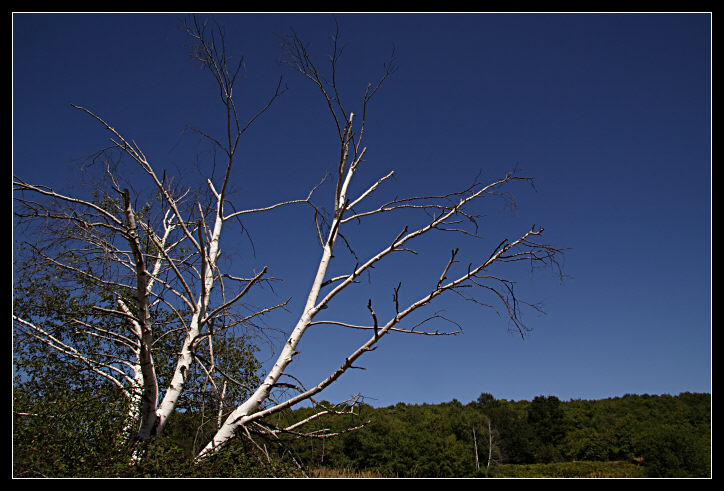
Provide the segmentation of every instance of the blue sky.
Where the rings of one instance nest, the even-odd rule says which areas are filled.
[[[418,257],[396,259],[328,311],[329,318],[368,323],[367,298],[373,294],[377,312],[391,312],[392,288],[401,280],[404,301],[436,281],[451,249],[460,246],[463,259],[475,260],[504,238],[542,224],[546,242],[568,249],[563,264],[567,279],[562,282],[549,271],[509,270],[522,299],[544,303],[545,316],[530,310],[524,317],[532,331],[524,340],[510,332],[504,319],[478,307],[451,301],[434,306],[463,326],[464,335],[440,337],[390,335],[352,371],[322,395],[333,402],[361,392],[372,405],[474,400],[483,391],[512,401],[550,394],[565,399],[597,399],[632,393],[710,392],[711,386],[711,16],[706,14],[337,14],[345,49],[337,78],[347,104],[356,111],[366,83],[375,80],[394,46],[399,69],[371,102],[367,124],[367,161],[356,177],[359,191],[393,169],[397,176],[377,198],[456,191],[465,188],[478,173],[492,181],[514,167],[535,179],[535,189],[525,184],[511,187],[520,207],[516,214],[493,200],[480,209],[482,241],[457,240],[453,235],[436,236]],[[183,129],[188,124],[216,131],[222,116],[209,76],[190,61],[180,14],[17,14],[13,16],[13,171],[24,179],[82,193],[75,169],[79,158],[107,144],[108,134],[70,103],[88,107],[138,143],[156,166],[192,176],[195,161],[208,162],[208,148]],[[245,54],[246,75],[237,89],[237,103],[251,116],[270,95],[281,75],[289,89],[246,135],[234,175],[236,207],[254,207],[304,196],[334,165],[337,151],[333,128],[321,97],[305,79],[280,64],[280,36],[293,28],[319,58],[329,52],[335,18],[330,14],[227,14],[214,16],[226,27],[229,52]],[[279,298],[294,297],[289,313],[268,318],[269,327],[289,331],[303,304],[320,255],[309,210],[296,207],[247,221],[257,256],[240,233],[228,232],[225,245],[237,274],[263,264],[285,281],[275,290]],[[304,340],[292,370],[311,386],[341,362],[362,338],[339,328],[318,327]],[[388,244],[406,222],[391,226],[384,220],[349,234],[363,257]],[[319,195],[317,201],[328,207],[330,197]]]

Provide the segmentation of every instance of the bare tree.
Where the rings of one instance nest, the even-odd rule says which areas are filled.
[[[132,401],[129,419],[139,421],[135,439],[142,441],[162,432],[184,389],[191,365],[200,359],[201,347],[208,352],[209,372],[213,372],[213,326],[218,321],[216,335],[221,335],[220,325],[227,329],[234,325],[248,323],[257,317],[287,304],[271,305],[232,321],[231,309],[253,288],[266,280],[267,268],[263,267],[244,278],[223,274],[217,265],[221,254],[219,243],[224,225],[238,215],[269,210],[287,204],[308,202],[309,197],[266,206],[259,210],[227,211],[229,177],[240,138],[250,126],[283,92],[281,81],[267,103],[243,125],[231,93],[241,66],[231,67],[223,47],[223,33],[206,37],[206,27],[194,19],[188,26],[188,33],[197,40],[195,57],[208,68],[216,81],[226,120],[226,134],[222,140],[203,134],[222,151],[226,160],[225,173],[219,185],[207,179],[208,193],[197,193],[195,202],[189,199],[190,190],[177,189],[163,172],[159,175],[137,144],[123,136],[108,123],[88,109],[72,105],[95,119],[110,132],[112,147],[134,161],[147,176],[155,195],[149,210],[136,210],[129,189],[121,187],[111,164],[104,155],[103,161],[110,190],[92,201],[62,194],[47,187],[30,184],[16,177],[13,184],[18,192],[16,213],[20,218],[60,222],[52,236],[58,241],[78,246],[52,257],[36,247],[36,255],[66,273],[112,291],[115,297],[116,308],[95,307],[98,313],[113,316],[119,320],[118,330],[108,330],[78,319],[73,321],[88,330],[91,336],[103,336],[115,345],[124,347],[123,357],[88,354],[66,344],[41,327],[14,315],[15,324],[50,346],[65,353],[126,391]],[[165,327],[179,327],[185,332],[173,372],[161,399],[152,352],[157,341],[152,324],[151,309],[163,308],[176,320]],[[50,202],[40,203],[28,197],[29,193],[49,198]],[[222,291],[214,298],[213,291],[216,287]]]
[[[312,417],[284,426],[273,426],[270,416],[315,397],[336,381],[390,332],[435,336],[460,333],[460,327],[437,311],[413,323],[413,314],[449,294],[498,311],[523,335],[527,330],[520,317],[521,301],[516,297],[512,281],[490,271],[492,266],[521,261],[556,266],[560,250],[539,241],[543,228],[532,226],[513,239],[501,239],[478,262],[461,266],[458,247],[436,265],[425,265],[439,272],[426,293],[411,301],[403,301],[399,293],[403,278],[393,292],[394,315],[379,316],[371,298],[359,298],[360,307],[369,313],[370,323],[362,325],[343,320],[318,318],[343,291],[353,291],[361,276],[375,267],[385,267],[396,254],[416,254],[415,244],[434,233],[477,237],[475,206],[485,196],[502,195],[504,186],[529,179],[509,173],[487,184],[473,182],[460,191],[427,196],[415,196],[374,204],[370,203],[379,187],[389,184],[393,171],[377,177],[363,192],[352,196],[350,184],[365,164],[364,136],[369,102],[397,68],[392,57],[375,83],[367,84],[357,115],[344,106],[335,75],[342,50],[337,31],[327,71],[320,69],[297,34],[291,33],[284,41],[285,63],[315,85],[335,125],[338,150],[332,197],[333,211],[327,216],[312,200],[316,187],[296,198],[243,210],[232,209],[229,198],[230,176],[240,138],[284,91],[281,81],[263,107],[243,123],[232,93],[241,66],[227,57],[222,30],[211,32],[194,18],[187,29],[196,42],[195,57],[211,72],[217,84],[226,122],[223,138],[195,130],[219,150],[226,161],[222,180],[207,179],[205,192],[192,193],[156,171],[142,149],[89,109],[73,106],[98,121],[111,135],[112,148],[134,161],[144,173],[154,196],[140,211],[129,189],[122,187],[112,165],[105,161],[108,190],[94,200],[74,197],[15,178],[17,214],[24,219],[60,224],[65,238],[72,238],[73,255],[67,250],[53,256],[38,248],[38,257],[65,272],[113,294],[115,307],[96,305],[93,314],[119,320],[114,328],[75,318],[75,327],[97,337],[102,336],[116,348],[112,355],[85,352],[32,321],[14,314],[14,325],[125,390],[131,402],[128,418],[134,424],[136,440],[143,441],[162,432],[187,385],[187,375],[195,362],[205,370],[218,395],[217,432],[196,457],[201,460],[219,450],[236,437],[246,438],[264,455],[269,455],[257,436],[274,439],[283,434],[327,439],[335,433],[304,431],[303,426],[324,414],[352,412],[355,400],[336,407],[323,407]],[[234,309],[252,289],[258,289],[271,280],[268,266],[260,266],[242,278],[224,272],[219,261],[221,234],[240,217],[298,203],[310,207],[321,251],[304,307],[274,362],[257,387],[245,387],[245,399],[233,407],[226,398],[227,388],[238,384],[233,373],[224,373],[215,362],[214,342],[226,329],[248,325],[261,315],[287,306],[288,299],[243,315]],[[304,387],[290,369],[303,336],[313,326],[323,324],[367,331],[370,337],[348,353],[339,353],[340,363],[312,387]],[[346,274],[330,277],[330,264],[346,260],[333,252],[342,243],[352,249],[344,231],[383,214],[393,216],[403,211],[419,212],[423,225],[401,224],[396,235],[381,239],[378,251],[346,265]],[[154,345],[170,331],[181,332],[175,365],[162,389],[152,354]],[[427,327],[435,320],[449,322],[455,328],[445,331]],[[36,200],[37,195],[51,200],[51,205]],[[158,322],[160,308],[165,322]]]

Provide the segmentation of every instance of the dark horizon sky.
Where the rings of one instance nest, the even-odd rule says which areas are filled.
[[[239,165],[234,168],[235,206],[249,208],[302,197],[335,165],[337,149],[332,125],[322,99],[309,82],[280,63],[280,36],[293,28],[323,64],[337,20],[345,47],[337,79],[344,99],[356,113],[366,84],[375,80],[393,49],[399,66],[368,107],[366,162],[356,177],[354,190],[361,191],[393,169],[396,177],[369,203],[370,208],[389,197],[463,190],[479,174],[491,182],[514,168],[535,179],[535,187],[520,183],[510,188],[519,206],[515,213],[492,201],[480,208],[482,241],[458,240],[450,234],[437,235],[419,257],[395,259],[360,285],[360,296],[346,295],[327,314],[353,322],[368,322],[367,294],[374,294],[380,311],[390,313],[392,290],[400,280],[405,300],[435,283],[451,249],[460,246],[463,265],[490,251],[502,238],[522,234],[534,224],[545,226],[544,241],[567,249],[563,265],[567,278],[562,282],[549,271],[510,270],[522,299],[544,303],[545,316],[529,309],[524,317],[532,331],[524,340],[491,311],[447,300],[435,306],[463,327],[463,335],[439,337],[390,335],[357,363],[367,370],[352,370],[321,396],[333,402],[361,392],[372,405],[474,400],[483,391],[512,401],[553,394],[563,400],[613,397],[630,393],[711,392],[711,14],[251,14],[214,14],[226,30],[229,52],[245,54],[245,74],[237,89],[237,105],[249,116],[267,101],[281,75],[288,89],[243,137]],[[13,14],[13,172],[25,180],[79,193],[78,159],[108,144],[108,133],[70,103],[90,108],[139,144],[155,166],[189,177],[209,173],[209,150],[184,128],[188,124],[219,132],[222,113],[210,77],[190,60],[182,14]],[[293,296],[288,312],[268,318],[269,326],[289,333],[302,307],[320,255],[309,209],[292,208],[245,221],[255,247],[239,231],[227,230],[224,246],[237,274],[265,265],[284,281],[270,301]],[[360,340],[359,334],[318,325],[301,346],[291,370],[310,387],[337,367]],[[388,244],[402,228],[383,221],[349,233],[363,258]],[[340,252],[341,268],[355,266]],[[319,203],[329,207],[329,198],[320,193]]]

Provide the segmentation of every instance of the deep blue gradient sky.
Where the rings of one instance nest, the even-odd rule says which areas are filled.
[[[359,287],[359,296],[344,295],[325,318],[368,323],[367,298],[374,292],[377,314],[392,312],[392,289],[401,280],[403,302],[436,282],[452,248],[460,247],[463,264],[487,255],[501,239],[525,232],[533,223],[546,227],[544,241],[567,249],[563,265],[568,278],[562,282],[551,271],[510,270],[522,299],[544,303],[545,316],[528,310],[524,317],[532,331],[525,339],[509,331],[507,323],[488,310],[451,300],[434,306],[463,326],[464,335],[441,337],[390,335],[358,363],[368,369],[351,371],[322,395],[333,402],[361,392],[372,405],[474,400],[483,391],[512,401],[550,394],[563,399],[596,399],[635,393],[709,392],[711,387],[711,17],[698,14],[338,14],[345,49],[337,79],[350,108],[357,111],[365,83],[375,80],[394,46],[399,69],[369,105],[366,161],[353,188],[358,192],[393,169],[397,177],[371,201],[370,208],[387,197],[463,190],[481,170],[483,179],[494,180],[513,168],[535,179],[535,188],[519,183],[510,188],[519,202],[517,214],[492,200],[480,208],[482,241],[459,240],[452,235],[440,234],[417,257],[398,256]],[[14,15],[13,21],[13,172],[27,180],[81,193],[75,160],[106,145],[109,135],[70,103],[88,107],[138,143],[157,168],[176,169],[192,180],[196,159],[208,168],[208,146],[182,129],[189,124],[216,132],[223,116],[210,77],[188,58],[189,39],[181,28],[182,14]],[[214,16],[226,27],[229,52],[245,54],[246,76],[237,89],[238,103],[250,116],[268,99],[281,75],[289,89],[245,136],[234,176],[236,208],[249,208],[302,197],[335,165],[338,150],[332,125],[321,97],[305,79],[280,64],[280,36],[293,28],[323,63],[335,22],[331,14],[228,14]],[[257,256],[239,230],[227,230],[225,247],[236,275],[264,265],[286,282],[277,286],[271,302],[293,295],[290,312],[269,317],[269,326],[289,333],[303,305],[320,253],[309,208],[298,207],[247,220]],[[337,366],[362,338],[359,333],[319,326],[304,341],[291,370],[311,386]],[[405,215],[393,226],[383,219],[349,234],[362,258],[387,245],[408,221]],[[320,193],[316,201],[329,208],[330,198]]]

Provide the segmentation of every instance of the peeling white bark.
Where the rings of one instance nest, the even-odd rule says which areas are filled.
[[[44,259],[94,283],[120,292],[135,291],[136,305],[128,305],[117,294],[118,309],[96,307],[99,312],[122,319],[124,327],[130,324],[132,333],[128,338],[120,333],[101,333],[129,348],[133,359],[119,361],[123,368],[103,362],[77,350],[31,322],[13,316],[13,320],[42,342],[88,366],[90,370],[125,390],[132,399],[125,430],[135,426],[135,437],[141,441],[162,433],[185,390],[200,340],[212,334],[207,328],[209,321],[227,311],[265,277],[267,268],[246,280],[224,275],[218,270],[221,234],[226,221],[248,213],[266,212],[291,203],[311,204],[312,189],[305,199],[284,201],[272,205],[225,214],[224,205],[239,137],[280,93],[279,87],[267,106],[242,127],[231,96],[234,75],[223,65],[228,59],[207,45],[199,25],[194,35],[201,44],[200,56],[216,79],[226,111],[226,137],[224,142],[201,133],[227,155],[225,174],[222,182],[207,181],[215,206],[184,214],[182,197],[175,196],[155,172],[140,148],[90,111],[74,105],[100,122],[113,136],[112,142],[144,170],[163,199],[163,234],[158,237],[149,224],[138,218],[128,191],[114,188],[123,199],[122,213],[114,214],[91,202],[56,193],[51,189],[14,180],[15,189],[32,192],[75,206],[84,207],[103,220],[81,222],[88,230],[96,227],[125,240],[131,251],[119,250],[113,240],[93,244],[134,275],[135,284],[125,285],[123,280],[103,278],[48,256]],[[411,314],[446,292],[456,293],[467,300],[461,288],[475,286],[487,289],[503,303],[511,320],[519,327],[515,300],[508,302],[506,280],[484,273],[492,263],[525,260],[544,262],[560,251],[532,240],[543,231],[534,227],[514,241],[503,240],[491,252],[486,260],[471,265],[463,272],[453,273],[458,249],[454,249],[437,282],[418,299],[401,306],[395,289],[395,315],[380,320],[370,301],[365,301],[374,325],[360,326],[338,321],[315,320],[316,316],[365,272],[396,252],[414,252],[408,244],[431,231],[466,232],[456,227],[461,216],[473,220],[465,206],[517,177],[509,175],[486,186],[474,185],[464,191],[447,195],[398,199],[367,211],[353,210],[394,174],[390,171],[353,199],[348,198],[349,187],[367,149],[361,146],[366,104],[379,86],[367,87],[358,134],[354,134],[353,115],[340,115],[341,101],[325,93],[325,84],[296,38],[292,47],[297,57],[293,66],[315,82],[322,91],[337,126],[340,149],[334,193],[334,211],[326,241],[317,226],[322,252],[303,308],[275,363],[249,398],[223,419],[222,414],[226,385],[224,381],[217,419],[218,432],[196,458],[203,459],[226,445],[238,432],[254,442],[249,431],[259,420],[311,398],[335,382],[390,331],[432,335],[449,334],[416,330],[426,320],[410,328],[397,327]],[[289,369],[301,341],[310,326],[323,323],[370,330],[370,337],[340,360],[339,364],[312,388],[295,387],[298,393],[279,402],[272,402],[272,392]],[[343,225],[374,215],[404,209],[421,209],[430,219],[425,225],[410,231],[407,226],[391,241],[344,276],[326,278]],[[154,338],[151,322],[152,301],[163,301],[187,331],[179,350],[173,375],[167,387],[159,388],[152,353]],[[225,293],[222,277],[246,283],[232,298],[211,304],[214,287]],[[158,249],[152,254],[142,247],[139,232]],[[173,305],[180,303],[192,313],[183,317]],[[163,294],[174,298],[168,302],[153,288],[160,283]],[[176,249],[181,243],[192,252],[181,255]],[[253,316],[282,306],[286,303],[262,309]],[[44,218],[69,219],[49,214]],[[443,318],[436,314],[425,320]],[[329,290],[322,294],[322,288],[329,285]],[[275,436],[274,429],[264,429]],[[173,230],[178,238],[170,239]]]

